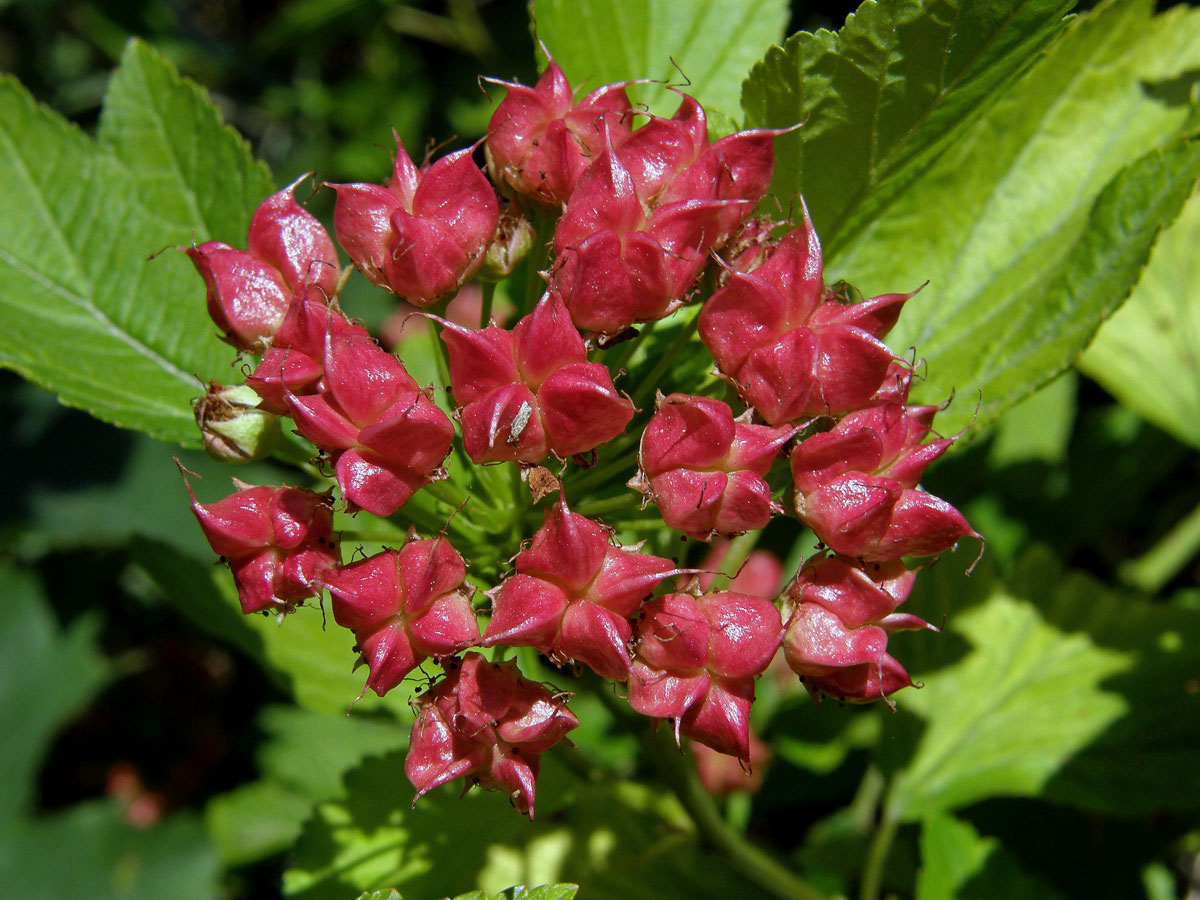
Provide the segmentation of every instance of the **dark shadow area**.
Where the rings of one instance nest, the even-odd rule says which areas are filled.
[[[988,857],[985,867],[959,888],[958,897],[967,900],[997,897],[997,887],[1032,877],[1058,890],[1065,898],[1089,897],[1099,900],[1122,900],[1146,895],[1139,873],[1140,865],[1113,865],[1113,861],[1141,860],[1141,866],[1162,858],[1163,849],[1183,831],[1184,823],[1160,817],[1129,822],[1093,815],[1032,800],[998,799],[975,805],[959,814],[985,836],[995,836],[1003,846]]]
[[[51,394],[26,382],[13,372],[0,369],[0,446],[4,446],[10,465],[19,466],[19,477],[9,477],[5,492],[5,503],[0,505],[0,531],[12,528],[26,521],[32,513],[32,494],[48,489],[64,493],[119,481],[138,436],[132,432],[113,427],[81,411],[61,406]]]
[[[1170,106],[1187,107],[1193,105],[1196,86],[1200,84],[1200,70],[1194,69],[1182,73],[1174,78],[1157,81],[1142,81],[1142,87],[1146,94]]]
[[[927,489],[956,503],[988,538],[990,528],[1000,539],[990,540],[987,554],[1012,561],[1014,552],[1037,542],[1054,548],[1069,568],[1086,570],[1105,580],[1116,581],[1116,564],[1146,551],[1199,503],[1200,465],[1194,450],[1112,402],[1098,387],[1085,379],[1080,381],[1079,412],[1063,463],[1030,460],[999,467],[989,464],[990,440],[977,441],[941,459],[922,482]],[[1184,571],[1170,588],[1195,582],[1191,572]]]

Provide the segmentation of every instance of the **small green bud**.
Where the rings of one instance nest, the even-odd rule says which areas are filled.
[[[505,212],[501,216],[493,239],[487,250],[485,261],[478,274],[479,279],[490,281],[498,281],[506,278],[527,255],[532,248],[535,237],[534,229],[525,218]]]
[[[252,389],[244,385],[224,387],[211,380],[207,394],[193,402],[196,423],[202,431],[204,447],[211,457],[223,462],[240,463],[264,458],[273,450],[280,437],[279,417],[258,408],[262,398]]]

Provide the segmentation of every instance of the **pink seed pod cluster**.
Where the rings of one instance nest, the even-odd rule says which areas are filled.
[[[865,406],[880,388],[895,356],[881,340],[894,325],[904,304],[913,294],[889,294],[850,304],[842,303],[823,286],[821,246],[805,209],[802,226],[783,237],[763,263],[751,272],[732,272],[729,282],[709,299],[700,315],[699,332],[722,374],[732,382],[747,405],[771,425],[824,415],[837,416]]]
[[[604,85],[575,104],[572,90],[561,68],[551,59],[534,88],[510,82],[492,81],[506,88],[506,95],[491,118],[485,148],[488,169],[494,181],[502,189],[548,205],[560,205],[566,201],[580,174],[602,147],[605,135],[618,142],[631,132],[632,109],[623,84]]]
[[[831,431],[812,436],[795,449],[790,458],[798,515],[837,553],[872,561],[888,561],[907,556],[930,556],[947,550],[963,537],[980,537],[953,506],[917,487],[920,478],[929,464],[947,450],[954,440],[941,438],[925,443],[937,407],[884,403],[846,415]]]
[[[677,115],[670,119],[655,117],[618,144],[605,129],[603,144],[589,166],[580,173],[555,232],[554,248],[558,258],[550,277],[551,287],[561,293],[577,327],[606,336],[618,335],[635,323],[658,320],[683,305],[712,250],[722,245],[765,195],[773,165],[772,131],[744,131],[709,145],[704,110],[693,98],[684,96]]]
[[[635,640],[637,650],[628,684],[629,704],[641,714],[673,721],[677,739],[681,734],[749,764],[749,715],[754,696],[754,678],[764,671],[780,646],[782,622],[777,607],[768,600],[730,592],[714,592],[695,597],[688,593],[673,593],[648,602],[642,610]]]
[[[749,784],[734,776],[765,757],[750,724],[757,677],[790,669],[814,696],[858,703],[889,699],[913,681],[888,648],[891,633],[930,626],[898,609],[912,591],[918,562],[977,534],[956,509],[919,486],[925,469],[955,442],[932,430],[937,407],[907,404],[914,370],[882,342],[913,294],[887,294],[859,301],[851,289],[825,285],[820,242],[805,209],[798,228],[755,213],[772,180],[774,131],[741,131],[711,142],[704,107],[685,94],[670,118],[632,109],[623,84],[603,85],[579,100],[553,60],[533,88],[507,83],[483,144],[486,175],[468,147],[416,166],[399,141],[390,182],[336,184],[336,241],[364,277],[409,302],[437,326],[447,395],[416,383],[403,362],[342,312],[337,295],[343,283],[334,241],[286,188],[266,199],[253,217],[246,251],[211,242],[187,250],[205,283],[210,314],[227,340],[247,355],[245,385],[233,386],[240,416],[290,419],[293,432],[310,444],[327,491],[238,485],[237,494],[193,509],[214,550],[229,563],[244,611],[284,614],[324,592],[368,672],[363,690],[382,695],[424,682],[405,769],[419,796],[456,778],[507,794],[519,811],[533,815],[539,758],[578,724],[561,692],[522,677],[506,648],[533,648],[552,666],[590,670],[619,687],[633,710],[704,748],[701,774],[714,792]],[[786,586],[780,560],[760,548],[735,573],[728,537],[760,531],[783,514],[813,530],[819,547]],[[399,546],[342,565],[334,506],[351,522],[391,517],[407,539]],[[206,440],[232,460],[270,453],[269,436],[216,433],[206,413]],[[472,278],[480,279],[480,327],[447,321],[446,302]],[[679,537],[712,544],[698,570],[632,542],[647,535],[661,554]],[[706,354],[720,379],[679,385],[672,354]],[[678,338],[610,351],[621,340],[642,340],[652,323],[678,312]],[[491,322],[494,281],[520,273],[527,283],[495,290],[517,313]],[[425,489],[470,527],[432,525]],[[616,386],[629,380],[633,398],[658,396],[654,408],[641,410]],[[613,528],[596,517],[600,509],[618,516]],[[495,648],[494,663],[472,648]],[[717,384],[724,398],[700,395]]]
[[[476,463],[511,461],[533,465],[552,453],[563,460],[589,451],[621,434],[634,414],[633,404],[618,393],[606,366],[588,362],[584,342],[557,293],[550,292],[510,332],[494,326],[475,330],[444,322],[443,339],[448,350],[451,385],[458,408],[465,452]]]
[[[417,800],[434,787],[464,777],[487,789],[508,793],[516,810],[532,818],[540,756],[579,724],[559,694],[521,677],[515,663],[491,664],[478,652],[470,652],[460,660],[447,661],[448,674],[423,697],[413,728],[405,768],[407,776],[417,790]]]
[[[371,340],[350,336],[326,339],[324,358],[324,390],[303,396],[286,393],[287,407],[299,433],[329,455],[342,495],[349,505],[383,516],[394,514],[422,485],[445,477],[439,466],[449,452],[455,434],[447,416],[426,395],[394,356],[383,351]]]
[[[318,595],[324,572],[339,562],[338,543],[332,531],[333,511],[329,495],[291,487],[251,486],[234,479],[237,492],[215,503],[200,504],[188,484],[194,514],[211,546],[231,567],[243,613],[275,612],[282,616],[300,601]]]

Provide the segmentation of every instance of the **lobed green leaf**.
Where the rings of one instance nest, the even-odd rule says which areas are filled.
[[[397,722],[363,716],[327,715],[289,707],[267,707],[260,717],[260,726],[268,737],[255,756],[264,777],[211,800],[206,809],[207,826],[218,853],[226,864],[236,865],[259,859],[290,848],[302,834],[303,827],[317,803],[333,799],[341,792],[343,775],[368,757],[407,746],[407,729]]]
[[[926,727],[903,741],[904,726],[894,733],[888,749],[899,769],[889,802],[890,812],[906,822],[996,796],[1035,796],[1110,815],[1131,816],[1162,809],[1193,810],[1200,801],[1200,776],[1193,763],[1194,747],[1200,738],[1200,696],[1194,690],[1194,662],[1200,649],[1200,612],[1137,602],[1080,574],[1063,573],[1051,553],[1037,548],[1024,556],[1013,575],[1001,581],[982,565],[964,592],[958,571],[928,573],[919,584],[913,610],[934,622],[947,614],[949,630],[932,641],[921,635],[911,636],[912,656],[898,640],[895,647],[924,688],[906,694],[900,708],[923,719]]]
[[[244,242],[251,210],[271,189],[270,176],[196,86],[183,80],[163,56],[134,40],[128,44],[110,88],[96,142],[88,138],[56,114],[39,106],[14,79],[0,80],[0,177],[7,188],[0,197],[0,309],[6,326],[0,333],[0,363],[58,394],[61,400],[111,423],[191,446],[200,444],[189,405],[207,378],[230,380],[232,351],[219,341],[205,310],[202,284],[184,255],[162,249],[210,239]]]
[[[998,838],[981,836],[971,824],[960,821],[944,812],[929,816],[923,823],[920,842],[922,864],[916,885],[916,900],[968,900],[972,898],[998,898],[1024,896],[1058,900],[1064,896],[1050,884],[1023,870],[1016,859],[1001,844]]]
[[[403,757],[397,753],[369,761],[346,777],[343,797],[319,804],[294,852],[293,867],[285,873],[284,894],[306,900],[340,900],[361,891],[393,886],[413,897],[444,896],[447,890],[493,892],[513,883],[543,883],[546,897],[568,897],[569,886],[554,884],[567,876],[590,898],[653,898],[668,895],[703,896],[729,893],[752,900],[766,896],[700,846],[689,820],[671,797],[627,781],[585,782],[567,771],[554,750],[542,756],[535,821],[522,821],[503,795],[473,791],[462,797],[462,784],[454,783],[429,793],[411,808],[412,789],[403,778]],[[451,857],[455,862],[452,872],[439,862]],[[535,890],[514,897],[543,897]]]
[[[750,68],[772,44],[781,40],[790,14],[786,0],[578,0],[547,0],[536,4],[536,32],[575,88],[583,84],[589,90],[605,83],[651,78],[663,83],[680,85],[706,107],[730,116],[739,110],[740,85]],[[634,92],[633,97],[647,100],[655,113],[669,114],[677,104],[677,97],[663,90]]]
[[[1199,149],[1193,144],[1175,142],[1193,115],[1188,94],[1200,68],[1200,11],[1178,8],[1156,17],[1147,0],[1114,0],[1078,18],[1068,33],[917,181],[835,255],[830,277],[848,277],[868,295],[930,283],[908,306],[888,341],[894,348],[914,347],[928,362],[928,379],[914,394],[914,399],[938,402],[952,394],[982,397],[979,417],[984,423],[1073,363],[1101,321],[1119,305],[1136,282],[1160,229],[1174,219],[1196,180]],[[940,421],[949,432],[971,421],[976,411],[967,401]]]
[[[0,744],[0,766],[5,774],[0,790],[0,822],[7,823],[32,809],[35,779],[40,761],[55,733],[90,700],[110,678],[110,668],[96,646],[97,621],[88,616],[66,631],[60,629],[35,575],[6,563],[0,565],[0,593],[4,598],[4,614],[0,622],[0,720],[7,736]]]
[[[1146,269],[1131,297],[1101,328],[1080,361],[1080,368],[1126,405],[1182,441],[1200,448],[1200,252],[1200,195],[1192,195],[1178,221],[1162,234]]]
[[[772,48],[754,68],[743,87],[742,102],[748,127],[788,128],[800,124],[799,131],[778,138],[773,192],[784,205],[802,194],[830,257],[926,169],[966,126],[999,97],[1002,88],[1062,32],[1072,0],[866,0],[838,31],[797,32],[781,47]]]

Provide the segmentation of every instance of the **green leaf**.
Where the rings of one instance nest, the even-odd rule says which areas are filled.
[[[956,390],[982,397],[977,421],[984,425],[1072,364],[1099,326],[1129,295],[1163,226],[1173,220],[1200,176],[1200,141],[1187,141],[1150,154],[1119,172],[1096,200],[1085,229],[1058,264],[1048,282],[1031,283],[1016,292],[984,291],[990,309],[975,300],[952,325],[942,328],[922,347],[930,368],[930,377],[914,395],[944,398]],[[974,419],[976,413],[962,403],[940,426],[951,429]],[[993,286],[1006,282],[1011,272],[996,279]]]
[[[922,826],[921,841],[922,865],[916,885],[916,900],[1003,900],[1014,897],[1036,897],[1056,900],[1064,895],[1045,882],[1025,872],[995,837],[982,837],[969,823],[961,822],[943,812],[928,817]]]
[[[772,48],[754,68],[742,91],[747,126],[785,128],[800,124],[799,131],[778,138],[773,192],[785,204],[802,193],[830,256],[920,174],[978,114],[997,98],[1002,87],[1027,66],[1062,31],[1071,0],[866,0],[837,33],[823,29],[793,34],[783,47]]]
[[[112,153],[133,175],[137,202],[177,234],[196,232],[196,240],[231,231],[234,239],[244,243],[253,209],[272,186],[266,166],[254,159],[246,142],[234,129],[225,125],[209,97],[199,86],[181,78],[166,58],[145,43],[130,41],[107,89],[96,144]]]
[[[211,799],[206,810],[207,825],[219,855],[226,864],[235,865],[263,858],[292,846],[298,838],[316,803],[332,799],[340,793],[344,774],[368,757],[407,746],[407,728],[394,721],[368,718],[361,715],[325,715],[288,707],[267,707],[258,722],[268,737],[255,756],[264,778]]]
[[[452,900],[572,900],[575,896],[579,889],[577,885],[567,884],[557,884],[530,888],[520,885],[511,887],[496,894],[490,894],[484,891],[475,891],[460,895]]]
[[[558,884],[529,888],[522,885],[509,888],[497,894],[495,900],[573,900],[579,889],[579,885],[569,884]]]
[[[191,815],[175,813],[149,829],[135,829],[123,821],[115,802],[98,801],[75,806],[67,811],[5,826],[5,840],[0,843],[0,880],[7,896],[29,898],[87,898],[93,900],[207,900],[220,895],[218,863],[199,823]]]
[[[251,210],[271,190],[270,177],[195,85],[185,82],[162,56],[134,40],[127,47],[106,99],[100,134],[94,142],[52,112],[35,104],[27,92],[11,78],[0,81],[0,206],[0,306],[6,325],[0,335],[0,363],[57,393],[62,401],[114,424],[144,431],[162,439],[195,446],[199,443],[188,402],[200,392],[201,378],[230,378],[231,351],[219,341],[205,309],[203,284],[184,255],[162,248],[210,239],[244,242]]]
[[[402,896],[394,889],[387,889],[383,890],[362,893],[356,900],[402,900]]]
[[[1074,422],[1078,376],[1068,372],[1012,407],[998,420],[995,437],[988,458],[989,464],[998,468],[1028,462],[1039,461],[1054,465],[1065,463]]]
[[[0,620],[0,725],[6,738],[0,742],[0,771],[5,772],[0,788],[0,827],[7,828],[9,822],[31,807],[34,781],[42,756],[57,730],[86,704],[108,680],[110,674],[108,665],[95,646],[96,620],[85,617],[65,632],[60,629],[34,575],[0,563],[0,593],[4,598],[4,612]]]
[[[705,105],[729,115],[739,110],[740,85],[752,65],[764,54],[769,46],[781,40],[790,14],[786,0],[581,0],[547,0],[536,4],[536,31],[572,84],[593,89],[601,84],[636,79],[654,79],[676,85],[686,78],[684,89]],[[662,114],[674,110],[678,98],[663,89],[630,91],[634,99],[648,100],[653,111]]]
[[[394,886],[412,897],[437,897],[474,889],[492,893],[514,883],[555,885],[564,876],[581,885],[581,895],[597,900],[652,900],[664,896],[734,896],[755,900],[765,896],[710,853],[702,850],[685,814],[670,797],[627,781],[582,782],[570,776],[552,751],[543,756],[537,794],[537,818],[531,823],[516,814],[503,795],[473,791],[460,798],[462,786],[456,783],[434,790],[410,809],[412,790],[403,777],[404,761],[399,753],[371,760],[346,777],[344,799],[320,804],[294,851],[293,867],[284,874],[284,894],[308,900],[342,900],[361,891]],[[453,869],[438,863],[453,856]]]
[[[1121,401],[1149,420],[1194,447],[1200,447],[1200,252],[1200,193],[1190,198],[1177,222],[1162,234],[1147,267],[1132,296],[1100,330],[1080,361],[1080,368]]]
[[[244,785],[210,800],[205,811],[208,835],[221,862],[231,867],[257,861],[290,848],[300,836],[304,823],[311,815],[316,800],[295,792],[290,788],[270,778]]]
[[[979,418],[984,423],[1071,364],[1101,321],[1119,305],[1136,281],[1160,228],[1174,218],[1196,179],[1200,149],[1191,144],[1171,143],[1194,115],[1187,96],[1200,68],[1200,10],[1177,8],[1155,18],[1148,0],[1117,0],[1080,17],[1064,37],[937,161],[924,175],[836,255],[829,277],[850,279],[868,295],[930,283],[909,305],[888,340],[894,348],[913,346],[928,362],[929,379],[913,395],[924,401],[943,400],[954,390],[968,398],[983,392]],[[949,432],[970,421],[976,411],[968,400],[938,421]]]
[[[264,653],[263,641],[236,604],[232,604],[213,587],[214,567],[198,560],[159,540],[134,535],[129,545],[129,561],[157,588],[164,602],[170,603],[187,620],[197,627],[247,654],[250,658],[261,659]]]
[[[1123,593],[1110,592],[1086,576],[1062,572],[1048,550],[1027,553],[1012,576],[1002,581],[981,565],[965,592],[960,573],[945,565],[923,576],[912,610],[935,622],[945,616],[949,627],[943,635],[914,635],[893,647],[924,687],[897,698],[904,713],[914,713],[926,723],[912,747],[904,741],[905,716],[884,740],[901,764],[888,804],[893,814],[907,821],[997,796],[1037,796],[1112,815],[1137,815],[1160,809],[1192,810],[1200,804],[1200,774],[1194,765],[1194,748],[1200,740],[1200,695],[1192,689],[1200,653],[1200,612],[1138,603]]]

